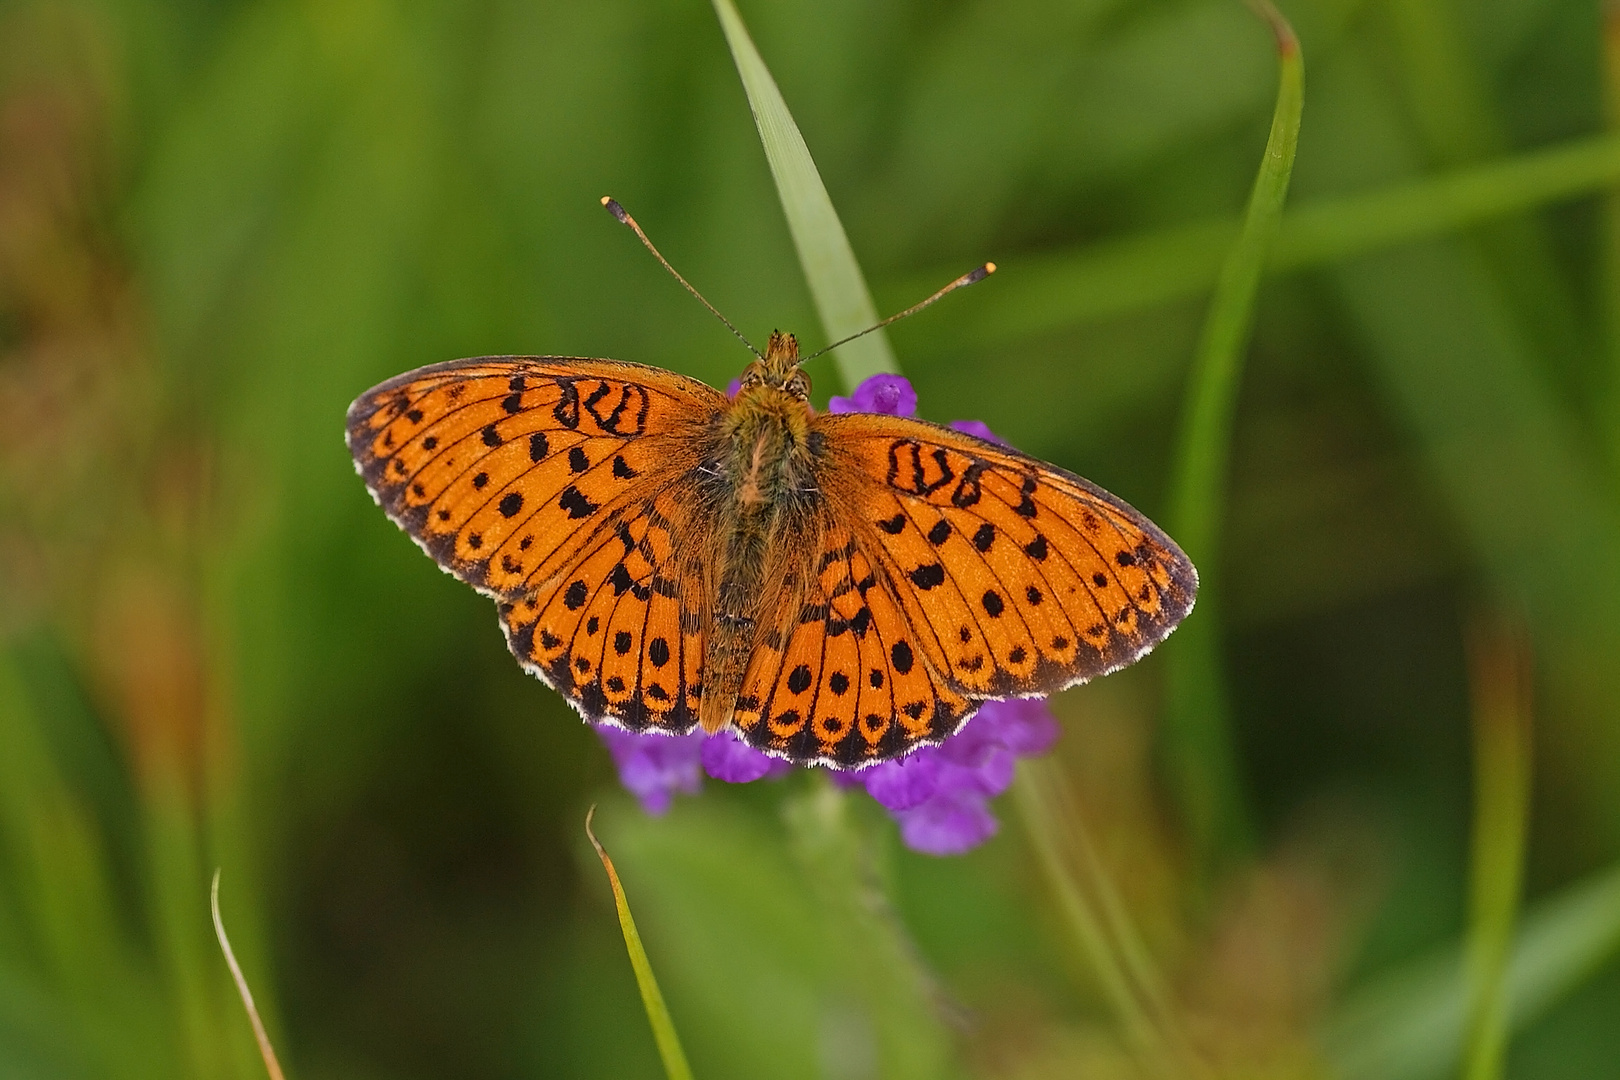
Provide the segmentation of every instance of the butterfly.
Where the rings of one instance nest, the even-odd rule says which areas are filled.
[[[943,741],[989,699],[1046,694],[1133,663],[1171,632],[1195,602],[1197,571],[1172,540],[1128,504],[1080,477],[1003,446],[919,419],[864,413],[816,413],[793,336],[773,333],[766,351],[745,369],[735,398],[670,370],[606,359],[508,356],[456,360],[401,374],[360,395],[347,414],[347,437],[357,468],[377,502],[442,568],[495,600],[508,646],[523,666],[565,697],[586,720],[641,732],[735,731],[757,750],[801,764],[855,769]]]

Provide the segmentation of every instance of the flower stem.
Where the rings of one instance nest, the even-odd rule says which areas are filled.
[[[1096,850],[1061,766],[1047,758],[1021,760],[1012,790],[1022,823],[1082,955],[1090,966],[1125,1038],[1159,1073],[1170,1076],[1197,1075],[1197,1062],[1183,1039],[1164,983],[1124,902]]]
[[[1512,947],[1521,890],[1529,804],[1531,744],[1530,657],[1526,637],[1512,627],[1495,621],[1475,628],[1470,651],[1473,706],[1475,797],[1470,878],[1470,923],[1467,954],[1471,999],[1471,1019],[1463,1077],[1467,1080],[1496,1080],[1502,1075],[1508,1028],[1506,984],[1507,961]]]

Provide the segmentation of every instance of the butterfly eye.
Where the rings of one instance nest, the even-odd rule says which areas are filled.
[[[795,372],[786,383],[785,388],[788,393],[796,398],[807,399],[810,393],[811,385],[809,377],[801,372]]]

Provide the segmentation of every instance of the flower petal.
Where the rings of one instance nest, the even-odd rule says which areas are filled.
[[[934,797],[914,808],[898,815],[902,839],[907,846],[923,853],[942,856],[961,854],[977,846],[995,834],[999,826],[997,820],[989,811],[983,798],[962,793]]]
[[[646,812],[657,817],[668,811],[675,793],[695,794],[702,788],[699,761],[703,739],[702,732],[679,736],[632,733],[600,724],[596,729],[613,757],[622,785],[638,799]]]
[[[703,769],[710,776],[728,783],[746,783],[768,777],[781,775],[791,770],[791,763],[766,755],[746,744],[728,729],[703,741],[700,753]]]
[[[938,751],[931,747],[923,747],[902,758],[881,763],[864,770],[857,775],[873,798],[891,812],[905,811],[918,805],[932,796],[939,786],[940,766]]]
[[[999,445],[1006,446],[1010,445],[990,429],[987,424],[977,420],[957,420],[949,423],[949,427],[957,431],[974,436]]]
[[[902,416],[915,416],[918,397],[908,380],[898,375],[881,373],[864,379],[849,398],[835,396],[829,402],[828,411],[836,413],[863,412]]]

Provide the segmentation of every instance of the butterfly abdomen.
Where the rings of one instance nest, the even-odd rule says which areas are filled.
[[[778,387],[761,385],[744,390],[732,404],[721,425],[722,438],[714,490],[719,496],[715,514],[719,542],[715,554],[716,600],[707,651],[700,722],[711,733],[728,724],[754,648],[768,554],[782,547],[782,533],[800,528],[817,497],[809,405]]]

